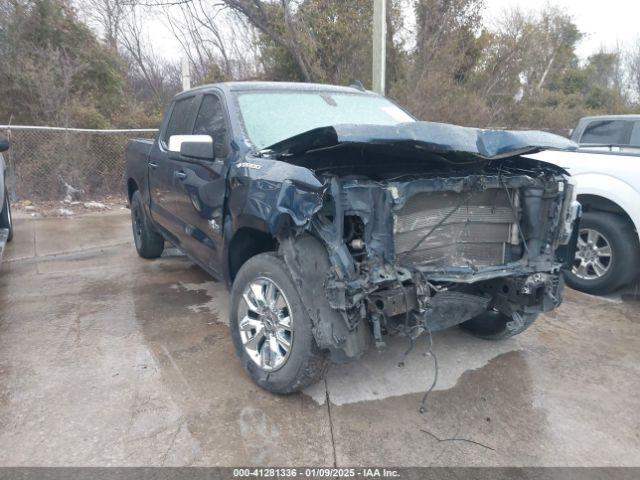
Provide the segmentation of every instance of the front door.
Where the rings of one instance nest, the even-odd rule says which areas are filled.
[[[181,157],[171,161],[174,177],[177,215],[183,223],[185,248],[195,259],[215,272],[221,273],[220,256],[223,244],[223,211],[226,189],[226,177],[228,149],[228,132],[226,116],[221,99],[217,94],[204,94],[201,99],[193,130],[193,135],[208,135],[213,138],[215,158],[210,161]]]

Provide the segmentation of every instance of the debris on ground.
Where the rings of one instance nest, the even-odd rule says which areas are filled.
[[[74,215],[105,213],[114,210],[121,210],[126,209],[127,202],[123,196],[117,195],[101,195],[85,201],[71,200],[68,198],[61,200],[47,200],[27,199],[17,200],[12,203],[12,208],[16,214],[24,214],[31,217],[52,217],[61,216],[66,217]]]
[[[91,202],[85,202],[84,201],[83,206],[88,209],[100,209],[98,210],[110,209],[110,207],[103,203],[94,201],[89,201]]]

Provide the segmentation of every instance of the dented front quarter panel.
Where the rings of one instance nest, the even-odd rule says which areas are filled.
[[[272,159],[256,157],[248,157],[245,161],[234,165],[230,174],[229,210],[235,229],[246,227],[253,227],[275,236],[281,235],[285,231],[289,229],[294,232],[300,232],[307,226],[313,216],[322,207],[322,201],[326,187],[308,169]]]

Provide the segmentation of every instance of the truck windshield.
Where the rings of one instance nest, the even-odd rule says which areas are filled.
[[[296,135],[316,128],[342,124],[395,125],[401,123],[415,121],[411,116],[385,98],[372,95],[328,92],[246,92],[237,94],[237,100],[246,132],[253,145],[259,150]]]

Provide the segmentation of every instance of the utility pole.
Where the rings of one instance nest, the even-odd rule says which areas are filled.
[[[373,91],[382,95],[385,95],[386,67],[386,0],[374,0],[373,23],[373,43],[372,82]]]
[[[187,56],[182,57],[181,65],[182,87],[183,91],[191,89],[191,83],[189,63]]]

